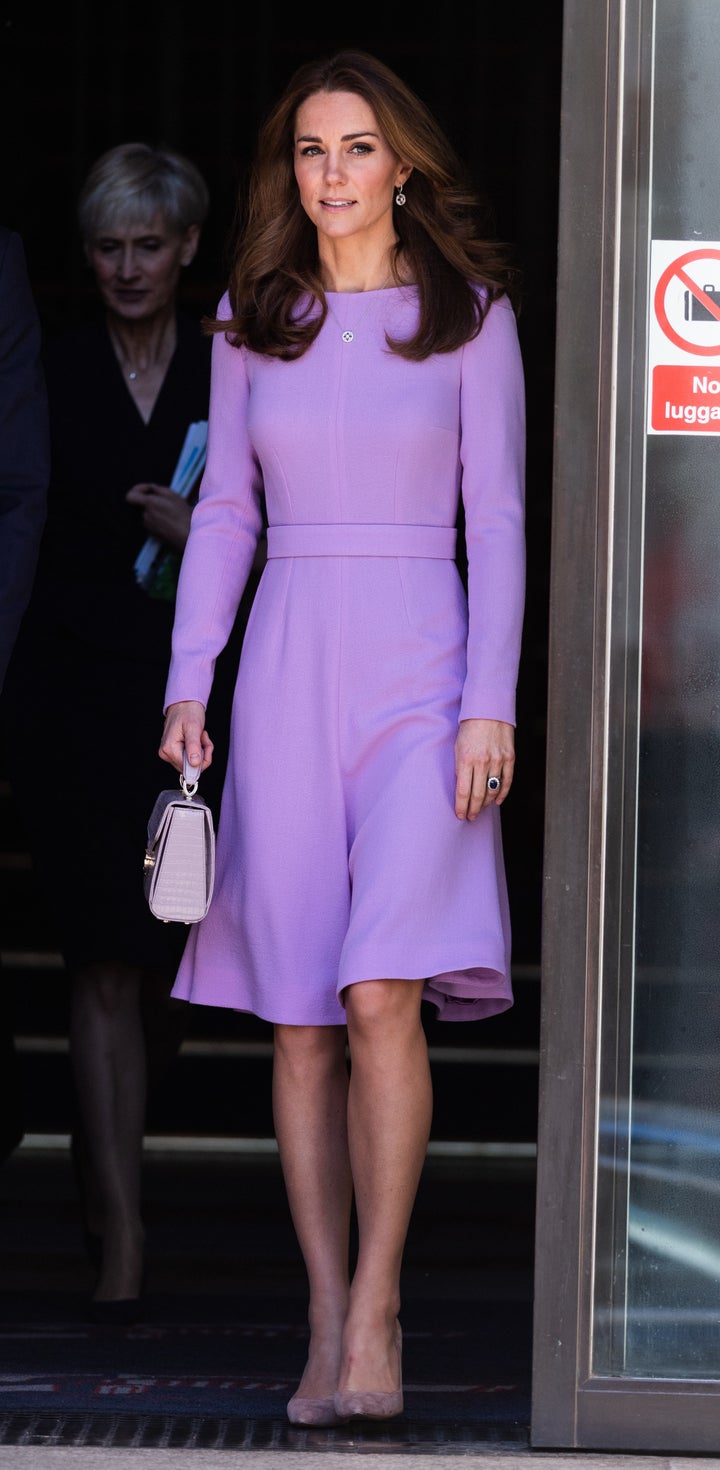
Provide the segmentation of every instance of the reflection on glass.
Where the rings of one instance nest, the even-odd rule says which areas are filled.
[[[621,981],[611,1036],[606,1017],[602,1045],[616,1057],[615,1072],[605,1078],[600,1147],[598,1259],[593,1371],[635,1377],[720,1378],[720,437],[649,437],[644,486],[643,575],[636,871],[624,873],[623,888],[635,897],[621,925],[621,954],[635,954],[632,986]],[[655,6],[654,115],[650,237],[696,243],[720,239],[720,150],[717,143],[720,102],[720,6],[716,0],[658,0]]]
[[[633,1033],[625,1371],[691,1377],[720,1375],[720,954],[720,501],[717,478],[718,440],[652,439],[647,465],[637,868],[636,957]]]

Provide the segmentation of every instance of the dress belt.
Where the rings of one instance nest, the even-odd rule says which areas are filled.
[[[267,558],[306,556],[418,557],[453,560],[456,552],[456,531],[454,527],[392,523],[371,524],[361,523],[337,523],[309,524],[300,523],[291,525],[270,525],[267,534]]]

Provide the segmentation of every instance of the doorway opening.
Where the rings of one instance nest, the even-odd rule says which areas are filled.
[[[399,1436],[413,1444],[528,1444],[529,1425],[543,833],[562,7],[560,1],[514,15],[482,0],[471,11],[454,0],[438,29],[437,6],[420,0],[408,29],[406,8],[390,2],[379,21],[310,40],[281,3],[245,8],[215,0],[201,8],[120,0],[110,9],[76,4],[71,22],[48,15],[39,31],[19,13],[7,43],[16,133],[26,141],[6,179],[8,221],[23,237],[43,328],[49,340],[92,312],[92,292],[74,224],[76,193],[89,166],[105,149],[132,138],[166,142],[191,156],[208,180],[212,206],[198,255],[183,284],[183,305],[198,317],[214,309],[225,285],[228,237],[259,121],[294,67],[317,54],[353,44],[383,57],[428,102],[495,210],[498,234],[513,244],[524,286],[519,328],[526,373],[528,412],[528,596],[518,702],[518,768],[503,827],[514,940],[514,1009],[483,1024],[443,1026],[426,1016],[436,1096],[431,1147],[408,1242],[404,1314],[416,1389]],[[181,1443],[181,1420],[203,1420],[197,1443],[234,1446],[242,1422],[245,1448],[278,1443],[286,1391],[301,1360],[304,1333],[301,1265],[289,1224],[272,1137],[270,1090],[271,1028],[248,1017],[195,1007],[178,1060],[149,1100],[147,1164],[148,1294],[160,1311],[144,1332],[116,1328],[106,1357],[92,1323],[61,1395],[46,1400],[89,1445],[114,1422],[115,1443],[128,1443],[143,1419],[142,1444]],[[36,1411],[38,1381],[60,1383],[55,1338],[41,1335],[56,1302],[77,1325],[93,1279],[85,1257],[68,1142],[74,1122],[67,1050],[67,981],[27,855],[20,807],[12,788],[12,732],[5,732],[0,811],[3,983],[13,998],[17,1070],[8,1090],[21,1097],[23,1142],[9,1153],[0,1171],[8,1234],[2,1293],[16,1373],[26,1373],[18,1345],[28,1326],[34,1351],[24,1386],[3,1397],[5,1443],[18,1442]],[[247,1395],[247,1413],[237,1419],[238,1395]],[[197,1298],[188,1323],[187,1295]]]

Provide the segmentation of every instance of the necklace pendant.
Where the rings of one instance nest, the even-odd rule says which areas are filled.
[[[345,343],[351,343],[354,339],[354,333],[348,329],[342,333],[342,341]]]

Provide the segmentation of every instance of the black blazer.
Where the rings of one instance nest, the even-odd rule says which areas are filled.
[[[0,225],[0,689],[22,616],[29,600],[45,518],[50,464],[48,421],[45,384],[41,361],[41,336],[37,312],[29,283],[22,242],[18,234]]]

